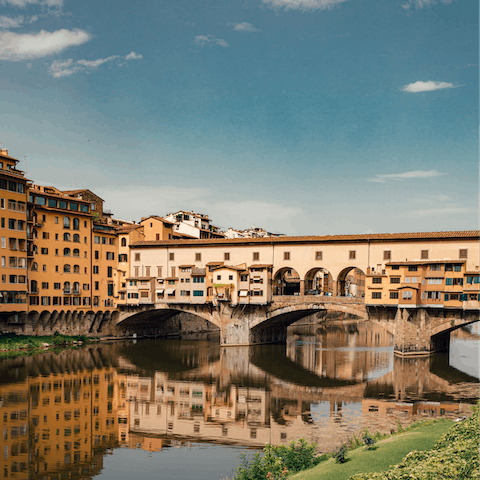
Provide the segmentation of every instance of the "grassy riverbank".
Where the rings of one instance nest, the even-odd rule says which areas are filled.
[[[0,358],[9,358],[20,355],[31,355],[50,348],[63,348],[71,346],[77,346],[97,340],[82,335],[74,336],[61,335],[43,336],[29,336],[10,334],[0,335]]]

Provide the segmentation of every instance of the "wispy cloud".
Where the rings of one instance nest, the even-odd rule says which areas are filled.
[[[38,16],[24,17],[23,15],[19,15],[14,17],[11,17],[0,15],[0,28],[5,29],[19,28],[21,26],[25,24],[32,24],[38,20]]]
[[[438,89],[456,88],[460,85],[455,85],[451,83],[445,82],[440,82],[428,81],[424,82],[422,81],[418,81],[413,83],[403,86],[401,90],[405,92],[412,93],[417,93],[422,92],[440,90]]]
[[[59,8],[63,6],[65,0],[0,0],[0,4],[5,5],[9,5],[20,8],[25,8],[31,5],[37,5],[52,8]]]
[[[329,9],[348,0],[262,0],[264,4],[270,6],[271,8],[278,9],[282,8],[286,10],[292,10],[296,9],[301,10],[320,10]]]
[[[438,2],[435,0],[409,0],[400,6],[403,8],[407,10],[409,10],[413,8],[417,10],[419,9],[428,8],[437,4]],[[451,4],[453,0],[440,0],[441,3],[446,4]]]
[[[199,36],[196,36],[194,41],[197,45],[204,46],[214,46],[229,47],[228,43],[225,41],[226,40],[213,38],[213,36],[211,35],[203,35]]]
[[[474,212],[475,210],[474,208],[464,207],[457,207],[453,206],[451,207],[437,208],[427,209],[423,209],[411,211],[408,212],[408,217],[422,217],[429,216],[427,217],[443,215],[444,216],[449,215],[468,214]]]
[[[241,23],[230,23],[229,25],[234,27],[233,30],[238,31],[251,32],[255,32],[260,31],[251,24],[247,22],[243,22]]]
[[[82,30],[77,29],[71,30],[62,29],[54,32],[48,32],[43,30],[38,33],[32,34],[17,34],[10,32],[0,33],[0,60],[17,61],[39,58],[59,53],[72,46],[77,46],[86,43],[92,38],[90,34]]]
[[[444,173],[439,172],[435,169],[426,171],[422,170],[412,171],[400,173],[392,174],[378,174],[374,177],[367,180],[374,182],[381,183],[391,180],[399,181],[415,179],[420,178],[429,178],[444,175]]]
[[[125,56],[113,55],[105,58],[101,58],[94,60],[85,60],[83,59],[75,61],[71,58],[63,61],[57,60],[53,62],[50,67],[49,72],[52,76],[58,78],[70,76],[77,73],[94,71],[104,64],[117,61],[118,66],[124,65],[126,61],[142,59],[143,56],[134,52],[132,52]]]

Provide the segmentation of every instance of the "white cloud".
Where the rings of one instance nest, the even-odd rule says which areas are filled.
[[[435,177],[443,175],[443,173],[439,172],[435,169],[427,171],[422,170],[412,171],[394,174],[378,174],[374,177],[368,180],[373,182],[382,183],[389,180],[394,180],[398,181],[414,179],[419,178],[428,178]]]
[[[71,58],[63,61],[59,60],[53,61],[48,72],[54,77],[59,78],[73,75],[73,74],[87,71],[93,71],[103,64],[119,60],[118,66],[124,65],[126,61],[133,60],[142,59],[143,56],[134,52],[132,52],[126,56],[114,55],[105,58],[101,58],[94,60],[86,60],[82,59],[74,62]]]
[[[136,53],[132,51],[130,54],[126,55],[125,60],[132,60],[143,59],[143,55],[139,54]]]
[[[17,17],[0,16],[0,28],[9,29],[14,28],[18,28],[25,24],[32,24],[38,20],[38,16],[25,17],[22,15],[15,16]]]
[[[401,5],[401,7],[409,11],[412,7],[413,8],[417,10],[419,9],[428,8],[437,4],[438,2],[435,0],[408,0],[407,2]],[[446,4],[451,4],[453,0],[440,0],[441,3]]]
[[[475,211],[475,209],[467,207],[457,207],[453,206],[453,207],[438,208],[417,210],[408,212],[408,217],[423,217],[428,216],[428,217],[441,215],[443,216],[450,215],[467,214]]]
[[[47,7],[52,8],[59,8],[63,6],[64,0],[0,0],[0,3],[4,5],[9,5],[20,8],[25,8],[30,5],[38,5]]]
[[[255,32],[260,31],[251,24],[246,22],[241,22],[243,23],[236,23],[228,24],[234,26],[234,30],[237,31]]]
[[[262,2],[273,8],[283,8],[287,10],[299,9],[300,10],[322,10],[331,8],[337,5],[342,3],[348,0],[262,0]]]
[[[90,34],[81,30],[70,30],[63,29],[53,32],[48,32],[43,30],[35,34],[17,34],[10,32],[0,33],[0,60],[19,61],[37,58],[59,53],[72,46],[80,45],[88,41],[92,38]]]
[[[216,39],[211,35],[202,36],[204,35],[200,36],[196,36],[194,42],[199,45],[204,46],[215,46],[215,45],[223,47],[229,47],[228,43],[225,40],[221,39]]]
[[[443,82],[425,81],[427,82],[418,81],[413,83],[403,86],[401,90],[405,92],[412,93],[416,93],[429,91],[433,91],[441,89],[452,88],[457,88],[458,86],[451,83]]]

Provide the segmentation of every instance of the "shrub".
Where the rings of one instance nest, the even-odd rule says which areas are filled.
[[[347,453],[348,449],[346,444],[344,444],[338,448],[333,452],[332,457],[335,458],[336,463],[343,463],[347,462]]]
[[[316,456],[316,444],[309,444],[305,439],[301,439],[297,442],[293,441],[288,445],[274,446],[267,444],[264,449],[263,455],[257,452],[249,462],[243,453],[242,463],[237,469],[235,480],[263,480],[267,478],[270,480],[277,480],[285,478],[289,475],[312,467],[329,457],[325,455]]]

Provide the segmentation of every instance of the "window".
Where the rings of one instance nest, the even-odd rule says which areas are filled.
[[[64,248],[63,253],[64,256],[70,256],[71,252],[69,248]]]
[[[135,253],[135,261],[140,261],[140,253]]]
[[[195,261],[201,261],[201,253],[196,253],[195,256]]]
[[[440,285],[444,282],[442,282],[442,278],[428,278],[427,280],[427,284],[430,285]]]
[[[284,252],[284,260],[290,260],[290,252]]]
[[[258,253],[260,252],[253,252],[253,261],[259,261],[260,254]]]
[[[399,297],[399,296],[398,292],[390,292],[390,299],[398,299]]]
[[[75,230],[79,230],[80,226],[79,227],[80,223],[80,222],[78,218],[74,218],[73,221],[73,229]]]
[[[193,292],[193,296],[202,297],[204,296],[204,291],[198,291],[194,290]]]
[[[416,272],[418,270],[417,266],[409,266],[408,269],[409,272]]]
[[[157,266],[157,277],[161,278],[162,276],[162,268],[161,266]]]
[[[221,275],[217,275],[217,280],[221,280]]]
[[[349,251],[349,259],[352,260],[356,259],[356,251]]]
[[[112,252],[106,252],[106,259],[109,260],[114,260],[114,253]]]
[[[391,260],[391,251],[384,251],[383,254],[383,259],[386,260]]]
[[[70,218],[68,217],[64,217],[63,222],[64,229],[65,228],[70,228]]]
[[[382,297],[382,292],[372,292],[372,299],[381,299]]]
[[[457,272],[461,272],[461,265],[454,265],[454,271]]]
[[[225,261],[229,261],[230,259],[230,254],[229,252],[225,252],[224,255],[224,259]]]
[[[193,277],[193,283],[204,283],[204,277]],[[187,280],[189,280],[188,278]]]
[[[429,257],[429,251],[427,250],[421,250],[421,258],[422,260],[430,258]]]
[[[174,253],[169,253],[169,259],[170,261],[174,261]]]
[[[109,278],[113,277],[113,269],[110,265],[107,269],[107,277],[111,277]]]
[[[78,265],[74,265],[73,269],[73,273],[75,273],[79,274],[80,272],[80,266]]]
[[[80,256],[80,252],[79,249],[73,249],[73,255],[74,257],[78,257]]]
[[[382,282],[382,277],[373,277],[372,279],[372,283],[375,284],[381,284]]]
[[[233,279],[233,275],[229,275],[229,280],[232,281]]]
[[[459,258],[462,259],[467,259],[468,255],[468,250],[466,249],[460,249],[459,252]]]
[[[46,248],[42,247],[41,249],[41,253],[45,255],[48,255],[48,248]]]
[[[100,244],[100,236],[94,236],[94,243],[96,244]]]
[[[323,252],[321,251],[316,251],[315,254],[315,260],[322,260],[323,258]]]
[[[64,233],[63,238],[64,241],[70,241],[71,239],[70,234],[68,233]]]
[[[94,265],[93,268],[93,274],[99,274],[99,267]]]
[[[400,277],[391,277],[390,279],[390,283],[393,284],[399,284],[400,282]]]
[[[71,266],[69,264],[65,264],[63,268],[63,272],[66,273],[70,273],[71,271]]]
[[[80,236],[78,234],[74,234],[73,237],[73,242],[80,243]]]
[[[402,293],[402,298],[405,299],[411,299],[413,298],[412,291],[404,290]]]

